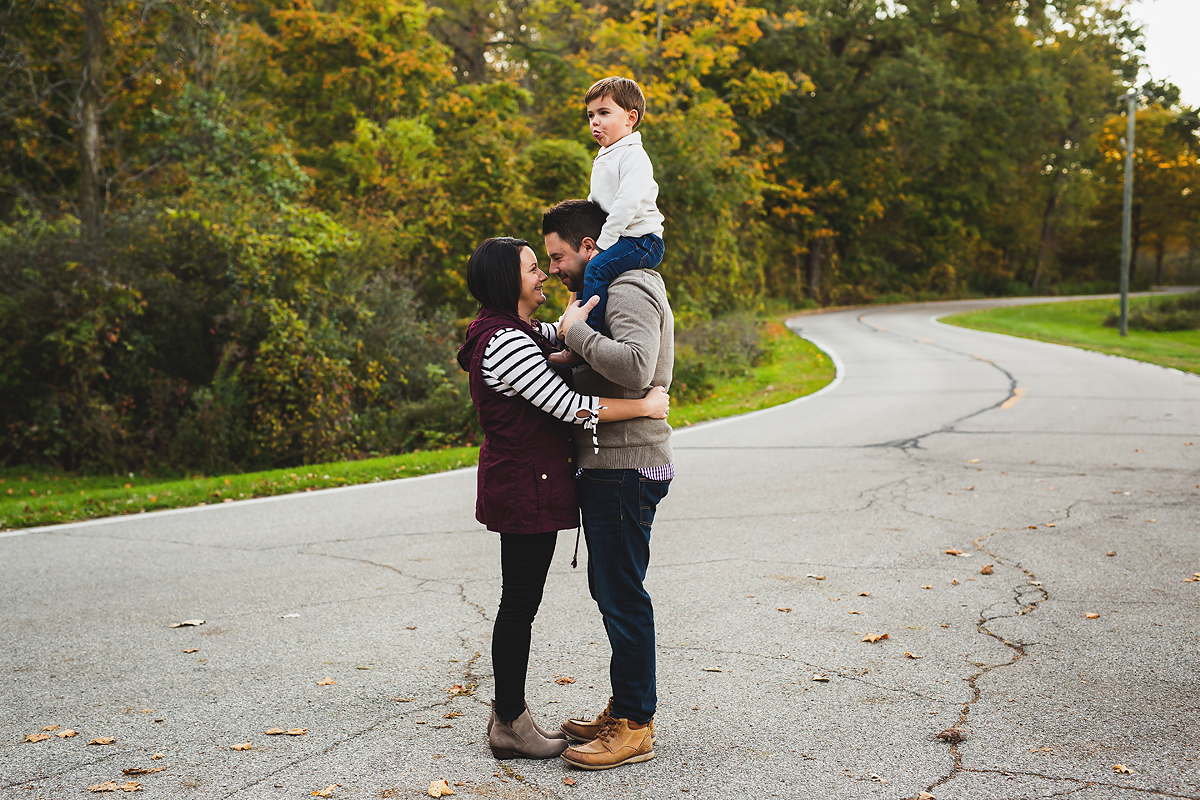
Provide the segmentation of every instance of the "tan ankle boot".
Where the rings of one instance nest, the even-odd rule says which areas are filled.
[[[628,719],[612,719],[602,727],[593,741],[569,747],[561,754],[561,758],[576,767],[591,770],[602,770],[626,764],[645,762],[654,758],[652,722],[641,729],[630,729]]]
[[[527,707],[518,718],[510,722],[506,722],[497,718],[493,709],[488,726],[488,740],[493,755],[499,759],[508,759],[521,757],[542,759],[555,757],[561,754],[568,744],[566,739],[552,739],[540,734]]]

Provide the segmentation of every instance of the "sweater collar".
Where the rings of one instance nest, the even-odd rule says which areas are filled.
[[[602,147],[597,154],[597,158],[606,154],[618,148],[629,146],[642,146],[642,141],[640,131],[634,131],[613,144],[605,147]]]

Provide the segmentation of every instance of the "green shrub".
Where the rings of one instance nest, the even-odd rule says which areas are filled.
[[[766,352],[761,345],[760,323],[748,314],[735,314],[717,319],[695,322],[688,327],[675,332],[675,362],[671,392],[677,402],[696,402],[709,396],[720,381],[748,374],[749,370],[761,364]]]
[[[1130,313],[1127,320],[1128,328],[1136,330],[1162,332],[1170,332],[1200,329],[1200,292],[1153,298],[1146,304]],[[1112,314],[1105,319],[1104,325],[1108,327],[1119,327],[1119,314]]]

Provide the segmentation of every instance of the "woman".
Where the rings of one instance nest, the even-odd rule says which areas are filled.
[[[574,485],[575,467],[570,425],[620,420],[643,416],[666,418],[669,399],[663,387],[654,387],[642,401],[586,397],[571,390],[545,360],[556,348],[557,334],[554,325],[533,321],[530,315],[547,300],[541,288],[547,275],[538,268],[536,256],[525,240],[495,237],[478,245],[467,265],[467,286],[482,306],[458,354],[459,365],[469,373],[470,390],[485,436],[479,457],[476,518],[490,530],[501,533],[502,595],[493,633],[492,656],[496,690],[487,738],[496,758],[554,758],[568,746],[564,733],[545,731],[532,720],[524,695],[532,622],[539,606],[558,531],[578,526],[579,514]]]

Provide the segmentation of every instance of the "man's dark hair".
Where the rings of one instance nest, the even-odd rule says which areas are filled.
[[[579,250],[585,237],[598,240],[607,218],[607,213],[597,204],[587,200],[574,199],[563,201],[545,211],[543,215],[542,232],[544,236],[554,232],[575,251]]]
[[[521,286],[520,265],[521,249],[530,245],[526,241],[509,237],[489,238],[481,243],[472,254],[467,264],[467,285],[472,295],[484,306],[517,313]]]

